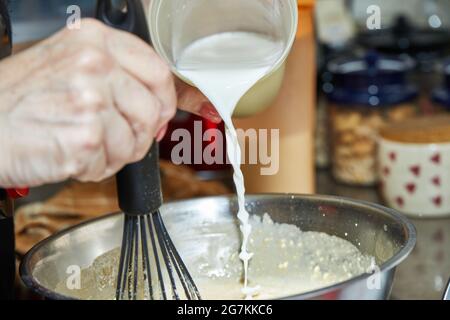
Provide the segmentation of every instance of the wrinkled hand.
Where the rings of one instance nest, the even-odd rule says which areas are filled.
[[[64,30],[30,49],[0,63],[0,143],[2,154],[0,161],[0,187],[34,186],[62,181],[68,178],[74,178],[83,181],[98,181],[113,175],[125,165],[142,159],[148,151],[155,137],[160,139],[168,122],[176,113],[177,97],[172,74],[167,66],[148,45],[133,35],[109,28],[94,20],[83,20],[82,29],[74,31]]]

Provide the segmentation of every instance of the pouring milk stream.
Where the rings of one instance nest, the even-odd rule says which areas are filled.
[[[242,243],[240,255],[244,268],[244,284],[243,293],[249,300],[259,291],[258,287],[250,288],[248,281],[248,265],[252,255],[247,249],[248,240],[251,232],[251,226],[249,222],[249,215],[245,208],[245,190],[243,173],[240,168],[241,162],[241,150],[235,128],[232,121],[232,114],[238,103],[245,94],[251,88],[270,71],[283,54],[284,47],[283,43],[257,33],[245,32],[226,32],[209,36],[195,41],[185,48],[176,63],[177,70],[207,96],[214,105],[223,119],[226,126],[227,153],[234,170],[234,180],[237,192],[239,207],[238,217],[241,224],[240,228],[242,233]]]

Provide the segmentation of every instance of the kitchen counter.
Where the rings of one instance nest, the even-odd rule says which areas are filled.
[[[416,247],[412,253],[397,269],[392,295],[392,299],[441,299],[447,282],[450,277],[450,218],[446,219],[411,219],[417,229],[418,237]],[[360,187],[354,187],[338,184],[331,176],[330,172],[326,170],[318,170],[316,178],[317,188],[317,193],[321,194],[334,195],[382,204],[382,201],[377,192],[376,188]]]

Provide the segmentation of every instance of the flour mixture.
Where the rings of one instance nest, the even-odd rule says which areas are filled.
[[[267,214],[263,219],[253,216],[249,221],[253,229],[249,241],[248,249],[255,254],[249,269],[249,281],[259,284],[260,289],[254,299],[273,299],[302,293],[336,284],[367,272],[371,272],[375,266],[374,258],[363,254],[348,241],[322,233],[312,232],[302,232],[297,226],[274,223]],[[233,222],[225,223],[202,226],[204,238],[208,243],[208,249],[206,253],[197,256],[194,260],[184,257],[188,267],[204,299],[229,300],[242,299],[242,282],[243,266],[239,258],[240,238],[238,228]],[[81,290],[69,290],[65,283],[60,283],[55,291],[81,299],[115,299],[117,272],[120,250],[116,249],[97,258],[90,267],[82,271]],[[175,233],[174,241],[182,243],[183,239]]]

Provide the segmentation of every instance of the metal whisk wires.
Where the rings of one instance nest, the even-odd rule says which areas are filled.
[[[199,292],[194,282],[176,249],[164,224],[159,210],[163,202],[162,197],[159,167],[159,159],[158,144],[153,144],[149,154],[139,162],[125,166],[117,175],[117,186],[119,206],[124,213],[124,226],[122,244],[117,283],[116,298],[120,300],[189,300],[200,299]]]
[[[124,232],[120,262],[116,295],[116,300],[201,300],[200,294],[194,282],[182,260],[175,248],[161,217],[159,210],[155,213],[141,216],[125,215]]]

